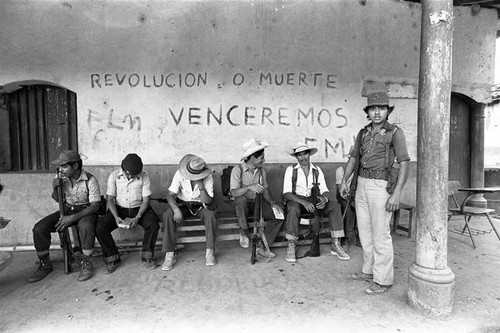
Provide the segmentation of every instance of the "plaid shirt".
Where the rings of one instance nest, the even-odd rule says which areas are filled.
[[[262,171],[262,184],[264,188],[268,188],[267,179],[267,175],[265,169],[262,168],[258,169],[257,168],[250,172],[248,165],[244,162],[241,163],[241,168],[238,166],[234,166],[231,173],[230,186],[230,190],[236,189],[253,184],[259,183],[260,175]],[[247,191],[244,195],[247,199],[254,200],[256,196],[256,193],[252,191]]]
[[[82,169],[79,179],[72,183],[69,178],[63,178],[63,191],[65,198],[66,203],[75,206],[88,204],[92,202],[100,202],[100,197],[101,195],[98,181],[97,181],[96,177],[88,178],[88,174]]]

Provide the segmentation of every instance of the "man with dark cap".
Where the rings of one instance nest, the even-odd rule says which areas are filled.
[[[79,153],[73,150],[65,150],[59,155],[59,159],[51,162],[59,167],[58,176],[54,178],[52,185],[53,189],[52,198],[58,201],[57,188],[62,185],[65,207],[64,217],[58,211],[47,216],[35,224],[33,231],[34,243],[40,263],[38,269],[32,276],[28,278],[28,282],[37,282],[46,277],[53,269],[49,256],[49,251],[51,240],[51,232],[64,230],[73,224],[77,224],[82,241],[83,253],[77,258],[80,262],[80,272],[78,280],[83,281],[87,280],[93,275],[92,257],[95,240],[95,227],[101,196],[98,181],[94,176],[82,169],[82,161]]]
[[[358,163],[359,167],[358,174],[354,175],[357,182],[355,197],[355,206],[360,240],[363,250],[363,264],[361,272],[351,275],[354,280],[373,281],[370,287],[364,291],[368,294],[380,294],[389,290],[393,283],[394,277],[393,261],[394,257],[390,227],[393,212],[399,208],[401,192],[407,179],[410,158],[407,149],[405,136],[402,129],[388,122],[388,117],[395,107],[389,105],[389,99],[386,92],[375,92],[368,95],[367,104],[364,110],[371,123],[364,127],[358,134],[341,183],[341,196],[346,197],[349,192],[347,182]],[[395,180],[393,165],[396,158],[400,166],[399,174]]]
[[[131,229],[139,225],[144,229],[144,233],[142,245],[142,262],[146,268],[152,270],[157,267],[154,259],[154,249],[158,234],[159,228],[159,223],[158,218],[150,206],[150,197],[152,193],[150,187],[150,179],[146,171],[143,171],[143,164],[141,159],[137,154],[131,153],[124,158],[121,165],[121,169],[116,170],[109,175],[107,193],[108,213],[100,220],[96,227],[96,235],[98,240],[101,245],[103,253],[103,259],[106,265],[106,274],[110,274],[114,272],[121,263],[118,249],[111,234],[111,232],[120,226],[127,229]]]
[[[319,167],[310,162],[310,156],[315,154],[319,150],[316,148],[312,148],[303,142],[298,142],[290,154],[296,158],[298,162],[295,166],[289,166],[285,172],[283,190],[283,195],[287,202],[287,212],[285,226],[285,236],[288,242],[286,261],[291,262],[296,262],[295,245],[298,238],[298,230],[301,213],[315,213],[316,209],[320,211],[319,215],[328,215],[329,219],[331,236],[332,236],[331,254],[336,256],[342,260],[349,260],[350,256],[342,247],[340,243],[341,238],[344,237],[344,230],[342,221],[336,219],[333,210],[329,201],[329,190],[327,186],[323,172]],[[316,206],[313,204],[312,191],[314,184],[317,184],[319,194]]]
[[[212,266],[216,264],[215,255],[216,229],[217,230],[215,210],[212,206],[212,202],[214,194],[213,189],[213,178],[212,173],[203,159],[195,155],[187,154],[181,160],[179,164],[179,168],[174,175],[167,194],[167,199],[169,206],[167,210],[164,214],[165,225],[163,239],[163,251],[166,251],[165,259],[161,270],[168,271],[172,269],[176,261],[175,247],[176,245],[176,226],[182,222],[185,217],[192,216],[196,216],[202,219],[205,225],[206,245],[206,266]]]

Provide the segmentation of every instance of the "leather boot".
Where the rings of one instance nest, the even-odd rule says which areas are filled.
[[[39,261],[40,261],[38,269],[26,280],[31,283],[39,281],[43,279],[53,270],[53,266],[50,260],[49,254],[44,255],[39,257]]]
[[[92,263],[91,258],[90,256],[83,255],[81,260],[80,263],[80,273],[78,279],[78,281],[83,281],[87,280],[91,278],[93,274],[93,267]]]

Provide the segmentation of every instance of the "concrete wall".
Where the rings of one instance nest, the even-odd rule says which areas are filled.
[[[0,84],[5,92],[24,82],[49,82],[66,88],[77,93],[79,150],[85,157],[84,164],[102,172],[101,185],[106,184],[105,177],[129,151],[139,153],[149,168],[160,167],[163,176],[172,174],[178,161],[187,152],[198,154],[217,167],[239,161],[242,144],[252,136],[272,143],[266,156],[270,168],[282,169],[293,160],[287,153],[295,142],[306,140],[320,149],[314,160],[325,164],[330,174],[343,161],[360,127],[367,123],[362,111],[367,93],[382,86],[388,90],[396,111],[389,117],[406,131],[411,158],[416,159],[417,133],[417,94],[420,46],[420,5],[411,2],[390,0],[366,1],[365,6],[357,1],[264,1],[260,2],[114,1],[21,1],[8,0],[0,2]],[[481,102],[492,83],[497,15],[496,11],[483,9],[474,16],[468,7],[455,7],[454,12],[453,88]],[[0,196],[0,215],[14,218],[10,226],[2,231],[2,243],[22,243],[31,241],[30,228],[37,219],[56,208],[48,194],[51,174],[1,174],[1,180],[8,188]],[[413,162],[411,176],[404,195],[407,202],[414,202],[416,166]],[[9,153],[0,153],[1,159]]]

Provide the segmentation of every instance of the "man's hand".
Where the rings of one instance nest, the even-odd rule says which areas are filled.
[[[395,192],[388,198],[386,205],[386,211],[391,212],[393,212],[399,209],[400,199],[400,194]]]
[[[326,206],[327,202],[328,202],[326,197],[321,196],[319,197],[318,198],[319,202],[316,204],[316,208],[318,209],[322,209]]]
[[[115,221],[118,226],[119,224],[124,222],[124,220],[118,216],[115,218]]]
[[[73,216],[71,215],[67,215],[69,216],[64,216],[60,218],[58,222],[56,223],[55,228],[57,232],[63,231],[73,224],[74,222]]]
[[[52,184],[54,191],[57,187],[62,186],[63,181],[62,178],[57,177],[53,179]]]
[[[264,188],[261,184],[255,183],[256,184],[252,184],[247,187],[252,191],[256,193],[262,193],[264,189]]]
[[[131,229],[136,227],[139,221],[139,219],[136,215],[136,217],[130,219],[129,228]]]
[[[173,209],[174,215],[174,221],[177,223],[181,223],[183,220],[183,216],[181,210],[177,207]]]
[[[304,200],[299,203],[309,212],[312,213],[316,212],[315,211],[315,206],[311,202]]]
[[[346,199],[349,194],[349,189],[344,181],[342,181],[340,188],[340,194],[342,198]]]

